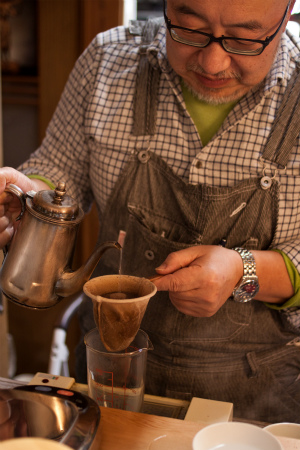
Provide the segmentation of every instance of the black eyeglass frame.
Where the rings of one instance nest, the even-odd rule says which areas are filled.
[[[170,19],[167,17],[165,9],[167,1],[163,0],[163,9],[165,22],[170,35],[173,40],[182,44],[199,48],[205,48],[213,42],[219,43],[226,52],[236,54],[248,56],[257,56],[261,54],[265,49],[273,40],[276,36],[280,30],[286,18],[290,6],[291,0],[289,0],[288,4],[283,17],[277,29],[271,36],[267,36],[265,40],[258,40],[229,37],[224,36],[218,37],[213,36],[215,35],[183,27],[174,25],[172,24]],[[205,36],[209,39],[206,44],[194,43],[179,39],[176,39],[172,33],[172,29],[179,29],[204,36]],[[231,49],[226,48],[226,40],[237,40],[258,43],[262,45],[262,47],[256,50],[246,50],[242,51]]]

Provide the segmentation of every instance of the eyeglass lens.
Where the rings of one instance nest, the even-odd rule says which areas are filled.
[[[172,38],[177,41],[185,44],[195,46],[201,48],[207,46],[210,42],[210,37],[200,33],[182,29],[172,28],[170,30]],[[229,51],[245,53],[256,54],[260,53],[264,47],[261,42],[256,42],[240,39],[225,39],[221,41],[225,50]]]
[[[232,53],[248,55],[258,55],[262,53],[264,49],[274,38],[279,31],[287,15],[291,1],[289,1],[282,19],[276,31],[270,36],[263,41],[247,39],[233,38],[224,37],[216,38],[213,36],[194,30],[172,25],[165,12],[165,0],[164,1],[164,13],[167,25],[172,39],[181,43],[201,48],[208,46],[212,42],[217,42],[221,44],[225,50]]]

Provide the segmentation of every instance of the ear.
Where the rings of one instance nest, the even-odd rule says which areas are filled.
[[[290,7],[289,6],[289,11],[288,15],[290,16],[290,14],[291,14],[295,4],[296,0],[291,0]]]
[[[287,19],[286,24],[289,21],[293,21],[298,23],[299,25],[300,23],[300,14],[292,14],[292,11],[294,7],[296,0],[291,0],[287,17]]]

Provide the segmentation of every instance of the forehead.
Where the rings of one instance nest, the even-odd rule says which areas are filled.
[[[168,8],[182,14],[191,14],[200,15],[204,13],[213,19],[215,17],[223,18],[228,17],[239,20],[244,16],[272,20],[272,17],[277,17],[284,9],[287,6],[288,0],[164,0]]]

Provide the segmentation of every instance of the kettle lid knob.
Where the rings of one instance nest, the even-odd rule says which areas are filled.
[[[55,190],[54,191],[54,195],[53,202],[57,204],[61,204],[62,200],[66,193],[66,183],[64,182],[59,182]]]
[[[31,198],[27,198],[27,205],[32,213],[33,214],[38,216],[44,220],[69,222],[76,223],[82,220],[83,216],[83,212],[74,199],[66,194],[66,182],[59,182],[54,191],[48,190],[43,190],[38,192]]]

